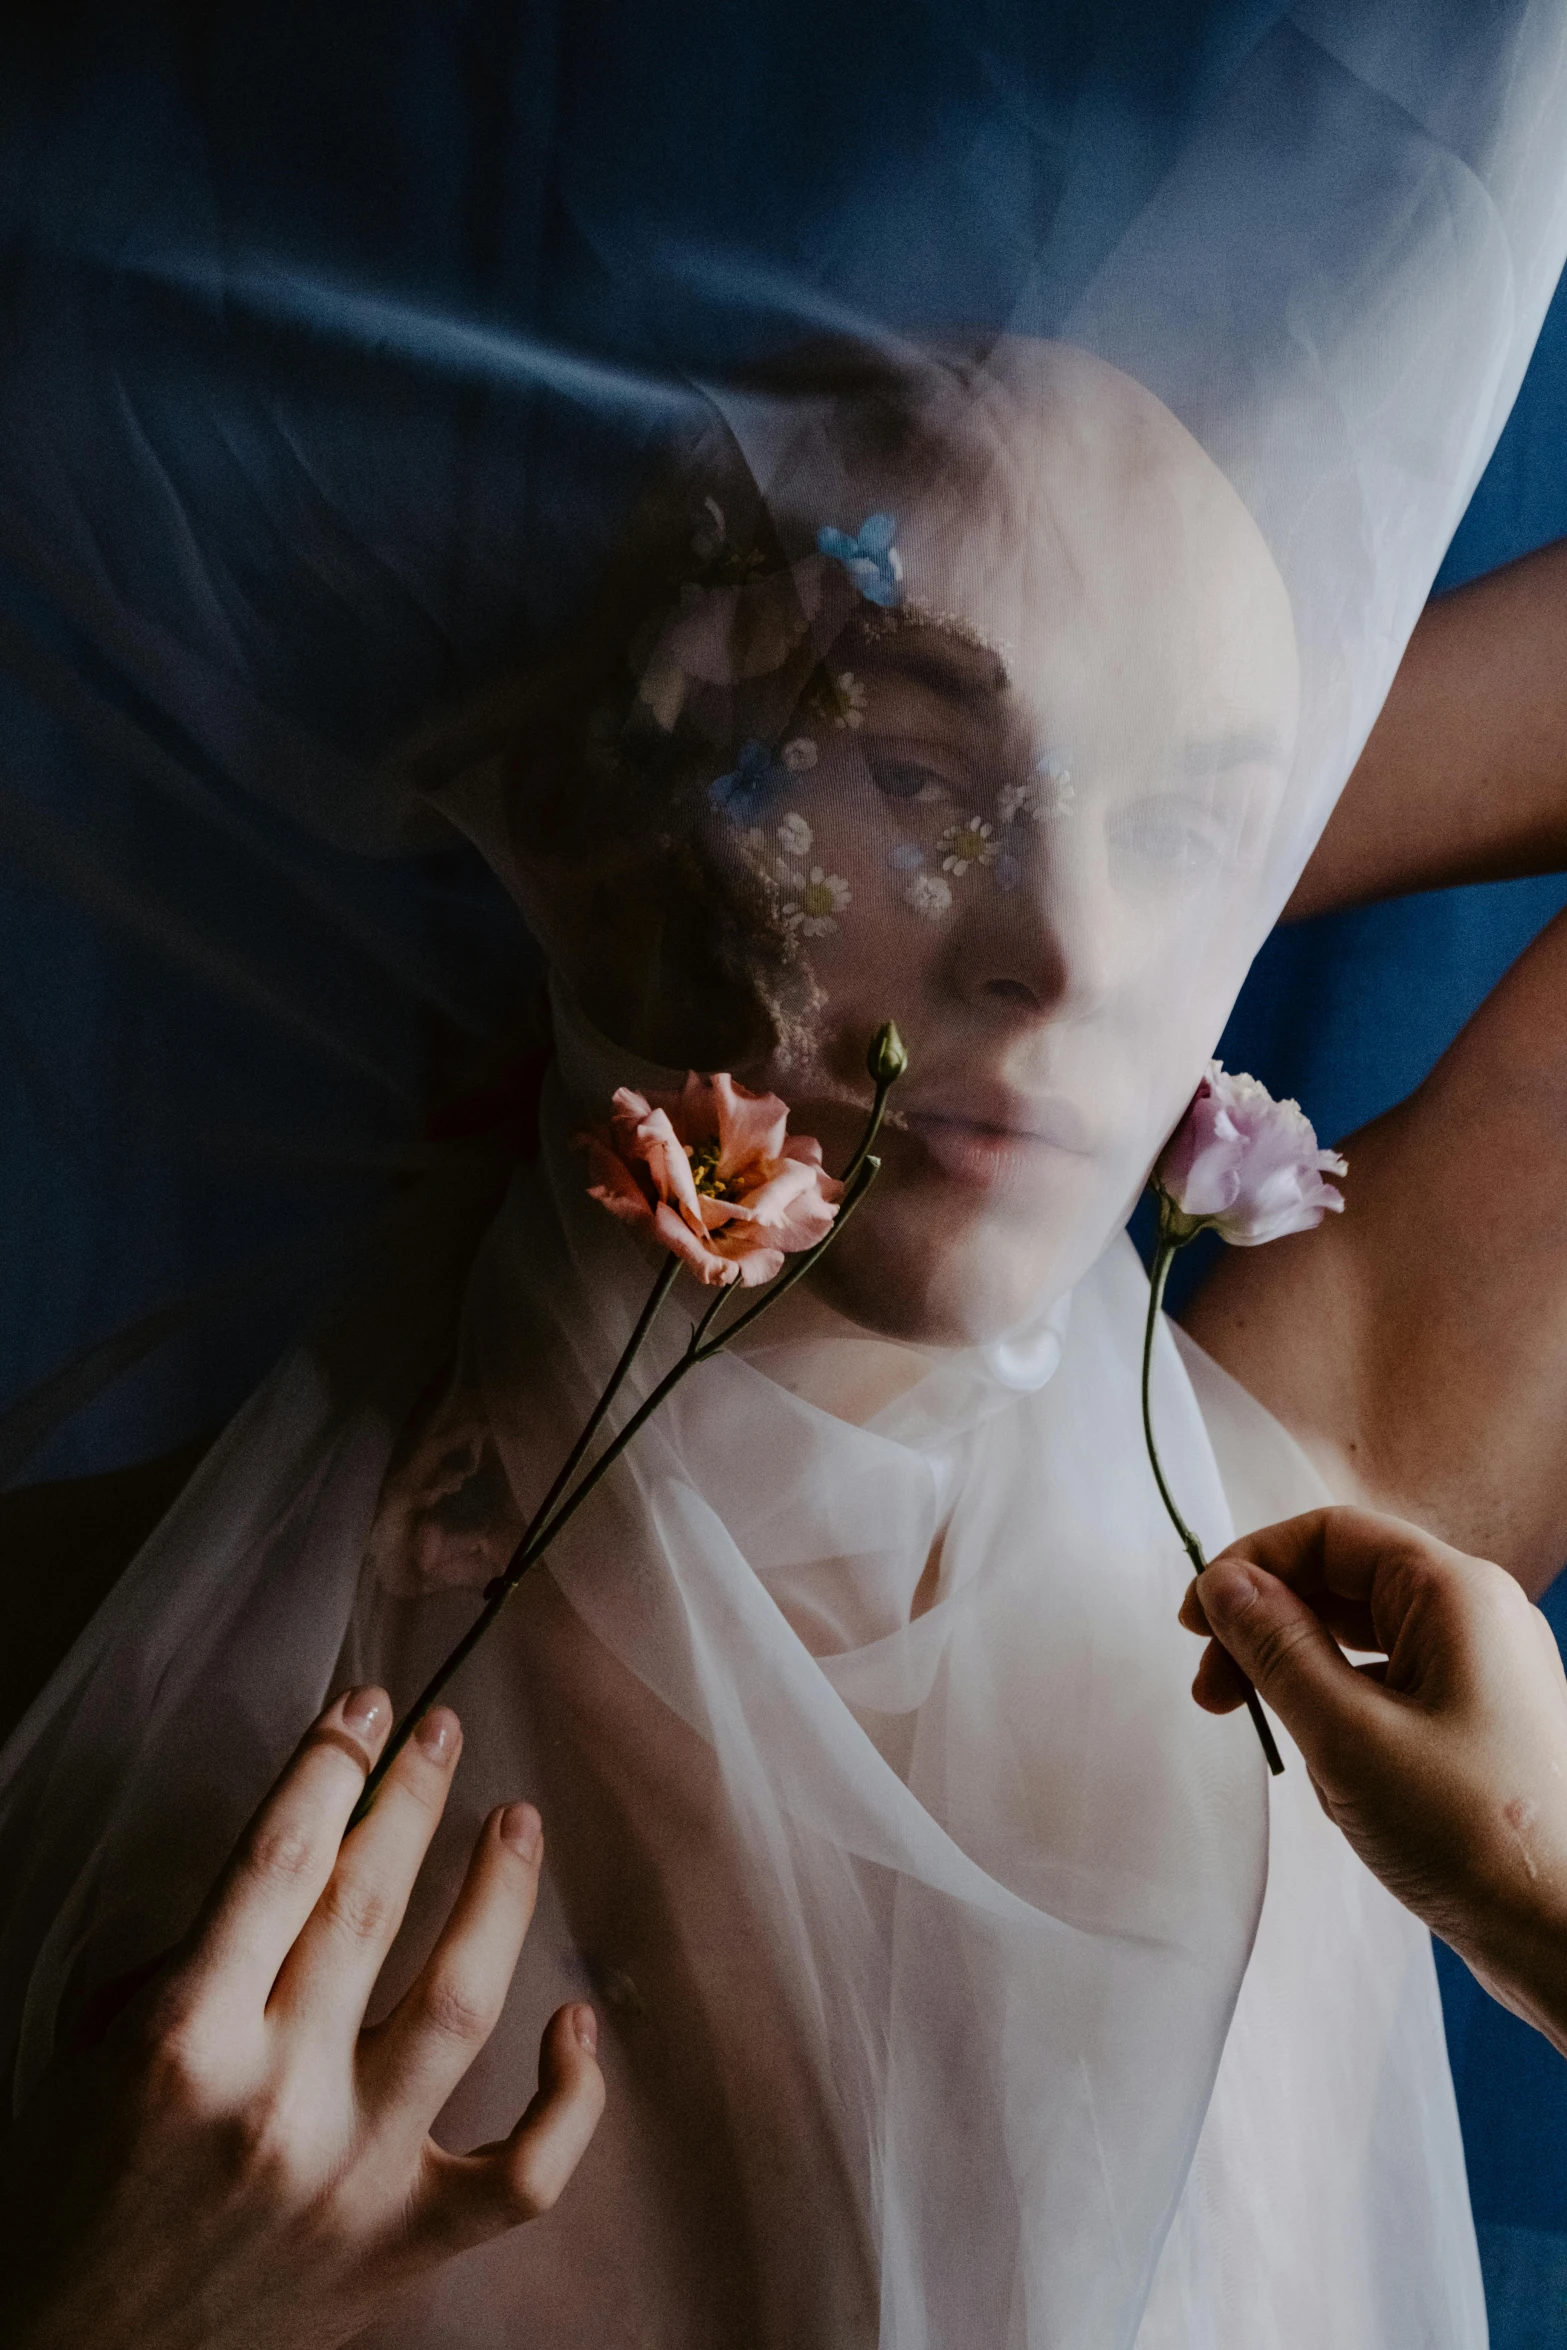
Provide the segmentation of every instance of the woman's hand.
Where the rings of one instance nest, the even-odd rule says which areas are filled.
[[[1180,1617],[1189,1630],[1215,1636],[1199,1667],[1193,1694],[1208,1711],[1227,1712],[1242,1702],[1239,1664],[1295,1738],[1324,1809],[1387,1887],[1461,1954],[1492,1993],[1567,2050],[1567,1680],[1551,1629],[1512,1577],[1495,1565],[1452,1549],[1399,1519],[1337,1507],[1276,1524],[1233,1545],[1187,1590]],[[1387,1660],[1351,1665],[1342,1648],[1385,1654]]]
[[[434,1712],[397,1761],[371,1814],[345,1839],[344,1828],[392,1719],[385,1693],[361,1689],[327,1709],[254,1819],[188,1943],[124,2011],[99,2049],[52,2076],[14,2130],[6,2181],[3,2272],[17,2350],[326,2350],[351,2338],[401,2287],[454,2254],[550,2209],[595,2131],[604,2097],[591,2007],[561,2008],[542,2038],[539,2090],[508,2139],[462,2156],[438,2148],[428,2130],[496,2024],[535,1903],[543,1841],[537,1812],[515,1803],[485,1821],[459,1898],[425,1967],[389,2017],[367,2030],[362,2018],[445,1802],[462,1739],[453,1713]]]

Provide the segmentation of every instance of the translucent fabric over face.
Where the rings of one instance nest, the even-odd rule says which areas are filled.
[[[1495,8],[1327,7],[1194,18],[1174,102],[1163,18],[1086,54],[997,14],[846,30],[931,102],[907,122],[822,98],[809,198],[737,261],[719,195],[800,98],[784,38],[760,17],[710,124],[708,208],[688,218],[658,176],[588,178],[609,105],[536,75],[499,218],[533,222],[548,281],[517,329],[315,279],[148,209],[128,247],[139,325],[207,303],[219,430],[200,455],[153,429],[151,341],[123,376],[134,479],[164,515],[156,581],[72,477],[76,538],[59,529],[61,428],[38,413],[13,545],[51,619],[25,642],[32,670],[224,832],[223,955],[183,963],[191,989],[272,973],[243,875],[282,868],[330,929],[385,947],[377,918],[346,922],[352,853],[476,844],[548,968],[553,1052],[537,1158],[510,1179],[451,1152],[366,1261],[358,1289],[239,1419],[6,1751],[0,1996],[21,2097],[83,2000],[169,1939],[314,1705],[349,1674],[411,1696],[504,1561],[633,1326],[656,1258],[590,1202],[570,1138],[624,1086],[668,1094],[692,1066],[777,1091],[836,1166],[864,1121],[868,1040],[891,1017],[910,1050],[873,1191],[806,1294],[681,1388],[467,1670],[461,1812],[395,1964],[411,1966],[475,1813],[526,1784],[551,1819],[551,1882],[506,2021],[442,2128],[493,2136],[542,2014],[586,1985],[606,2012],[611,2118],[554,2235],[514,2239],[387,2325],[387,2343],[632,2340],[957,2346],[1478,2344],[1484,2329],[1428,1954],[1318,1827],[1298,1763],[1273,1815],[1247,1724],[1197,1715],[1173,1611],[1184,1569],[1141,1455],[1136,1373],[1146,1289],[1120,1228],[1353,761],[1512,394],[1567,245],[1567,22],[1559,5]],[[1284,1431],[1161,1333],[1154,1382],[1171,1475],[1206,1540],[1318,1497]],[[606,89],[621,72],[681,163],[678,12],[659,68],[642,19],[604,17]],[[46,794],[14,789],[13,823],[58,875],[68,869]],[[341,341],[284,388],[273,339],[308,318]],[[142,881],[99,832],[81,880],[137,908]],[[397,984],[437,1005],[444,923],[433,918]],[[645,1393],[696,1310],[687,1284],[633,1379]],[[471,477],[416,462],[441,402]],[[348,988],[321,1006],[355,1050],[365,1035]],[[503,1028],[474,989],[457,1011],[484,1043]],[[255,349],[247,406],[227,414],[228,369]]]

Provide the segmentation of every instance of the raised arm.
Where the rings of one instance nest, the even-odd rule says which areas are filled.
[[[1341,906],[1467,881],[1506,878],[1567,867],[1567,541],[1562,541],[1430,603],[1415,630],[1382,714],[1285,915],[1290,920]]]
[[[1500,1561],[1537,1593],[1567,1559],[1567,914],[1562,915],[1521,956],[1414,1096],[1348,1141],[1347,1211],[1313,1232],[1255,1251],[1230,1251],[1184,1316],[1191,1333],[1302,1440],[1338,1497],[1408,1517],[1458,1548]]]

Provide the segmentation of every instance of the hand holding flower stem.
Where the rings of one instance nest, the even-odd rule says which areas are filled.
[[[1210,1063],[1189,1108],[1158,1161],[1152,1179],[1159,1215],[1142,1357],[1141,1402],[1147,1451],[1162,1503],[1198,1575],[1208,1564],[1201,1542],[1182,1517],[1165,1478],[1154,1435],[1150,1395],[1153,1348],[1169,1270],[1178,1250],[1209,1228],[1233,1245],[1253,1246],[1319,1225],[1325,1213],[1343,1210],[1344,1198],[1322,1176],[1348,1172],[1339,1154],[1319,1148],[1313,1128],[1294,1101],[1276,1102],[1258,1081],[1244,1074],[1229,1075],[1217,1061]],[[1246,1702],[1271,1772],[1277,1775],[1285,1768],[1256,1691],[1248,1685]]]
[[[682,1097],[657,1107],[622,1088],[612,1133],[587,1138],[597,1176],[592,1194],[618,1218],[659,1238],[668,1252],[623,1352],[580,1434],[501,1575],[486,1588],[484,1608],[395,1729],[354,1810],[350,1828],[366,1815],[397,1755],[485,1635],[521,1581],[680,1381],[728,1345],[813,1268],[865,1196],[881,1164],[872,1152],[891,1090],[908,1064],[896,1027],[889,1021],[878,1031],[866,1060],[875,1091],[866,1126],[841,1180],[824,1175],[819,1145],[808,1138],[787,1138],[785,1106],[774,1097],[748,1095],[728,1077],[689,1078]],[[680,1356],[585,1473],[573,1483],[684,1264],[715,1291]],[[758,1287],[762,1294],[725,1326],[714,1328],[720,1309],[737,1286]]]

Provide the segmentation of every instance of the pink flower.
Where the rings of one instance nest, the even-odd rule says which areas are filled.
[[[787,1105],[776,1096],[752,1094],[724,1072],[709,1077],[692,1072],[679,1095],[650,1099],[626,1087],[616,1091],[610,1126],[581,1137],[590,1157],[590,1194],[620,1220],[659,1239],[707,1285],[767,1283],[781,1270],[785,1254],[813,1247],[827,1235],[844,1187],[823,1171],[821,1145],[813,1138],[787,1135]]]
[[[1233,1245],[1254,1246],[1319,1225],[1325,1212],[1342,1211],[1344,1195],[1323,1180],[1324,1174],[1345,1175],[1348,1163],[1334,1152],[1319,1147],[1314,1129],[1295,1101],[1276,1101],[1261,1083],[1247,1074],[1227,1074],[1219,1061],[1211,1061],[1188,1110],[1155,1166],[1154,1184],[1188,1229],[1173,1236],[1184,1239],[1208,1225]]]

